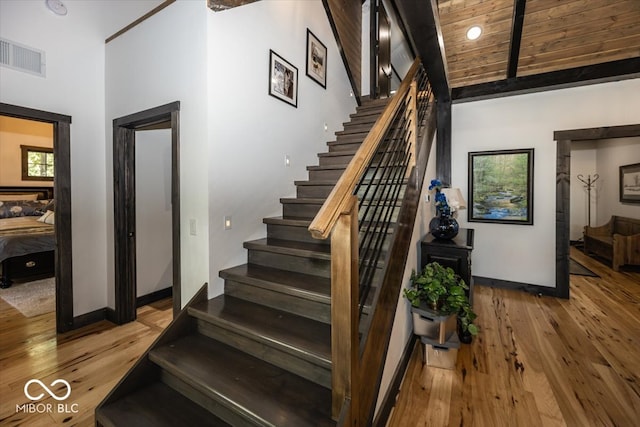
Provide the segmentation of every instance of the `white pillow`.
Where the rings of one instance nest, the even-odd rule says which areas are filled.
[[[41,216],[37,221],[48,224],[54,225],[55,219],[55,215],[53,211],[47,210],[44,215]]]
[[[33,201],[37,200],[39,194],[35,193],[33,194],[0,194],[0,201]]]

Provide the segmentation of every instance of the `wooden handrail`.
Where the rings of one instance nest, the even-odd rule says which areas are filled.
[[[391,218],[391,212],[388,207],[396,203],[403,181],[411,182],[415,175],[419,125],[418,110],[423,101],[428,101],[421,86],[427,82],[422,72],[421,60],[417,57],[396,93],[373,126],[309,227],[312,236],[317,239],[325,239],[331,236],[331,320],[332,364],[332,418],[341,425],[355,427],[368,418],[368,412],[375,401],[372,390],[363,390],[363,384],[369,387],[375,386],[375,381],[363,378],[361,361],[371,367],[372,362],[381,367],[378,353],[371,359],[369,352],[361,353],[362,343],[371,344],[367,338],[361,343],[359,323],[361,298],[367,295],[371,286],[370,266],[376,267],[384,241],[378,238],[371,247],[373,240],[366,240],[372,233],[360,229],[359,218],[365,222],[380,224],[380,229],[373,232],[381,236],[386,234]],[[359,215],[358,211],[360,203],[355,193],[362,183],[363,176],[370,173],[368,169],[378,152],[382,160],[371,168],[371,175],[362,199],[382,200],[383,210],[368,210],[372,203]],[[387,335],[374,327],[376,337]],[[376,308],[373,312],[373,319],[380,323]],[[359,241],[362,231],[364,235],[362,248]],[[373,324],[364,326],[368,331]],[[385,268],[385,281],[389,273]],[[362,284],[359,276],[362,271],[363,277]]]
[[[394,96],[374,125],[338,181],[309,227],[312,236],[317,239],[327,239],[341,214],[349,211],[350,196],[352,196],[356,185],[376,152],[379,144],[385,134],[402,102],[409,91],[413,80],[421,64],[420,58],[416,58],[399,88]]]

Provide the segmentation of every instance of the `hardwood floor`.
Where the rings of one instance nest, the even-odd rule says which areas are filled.
[[[28,319],[0,298],[0,426],[52,426],[57,425],[80,426],[94,426],[94,409],[172,319],[172,300],[167,299],[139,308],[137,312],[138,320],[120,327],[105,321],[74,331],[59,335],[55,334],[55,313],[49,313]],[[41,380],[47,387],[57,379],[65,379],[71,385],[71,395],[65,400],[59,402],[47,394],[32,411],[17,408],[17,406],[32,402],[25,396],[24,385],[31,379]],[[32,396],[47,392],[39,385],[31,384],[28,390]],[[51,388],[57,396],[64,396],[67,386],[59,384]]]
[[[637,426],[640,418],[640,269],[629,269],[617,273],[572,247],[571,256],[601,278],[571,275],[570,300],[541,297],[515,291],[477,286],[474,306],[479,315],[480,334],[471,345],[463,345],[459,352],[455,371],[422,366],[418,346],[414,351],[399,397],[388,426],[630,426]]]
[[[561,300],[513,291],[476,286],[475,306],[479,314],[480,336],[470,345],[463,345],[459,352],[456,370],[449,370],[422,366],[419,351],[414,351],[401,392],[388,426],[412,426],[633,426],[640,417],[640,270],[617,272],[571,248],[572,256],[601,277],[571,276],[571,300]],[[138,309],[138,321],[122,326],[103,322],[56,337],[54,313],[27,319],[0,299],[0,426],[93,426],[95,407],[170,321],[172,313],[171,299]],[[58,411],[58,402],[48,395],[38,403],[53,405],[51,413],[34,413],[16,412],[16,406],[29,402],[24,393],[24,384],[31,379],[38,379],[48,386],[58,377],[71,383],[72,393],[65,402],[67,413]],[[46,392],[34,383],[28,390],[33,394]],[[58,395],[64,394],[64,386],[52,387]]]

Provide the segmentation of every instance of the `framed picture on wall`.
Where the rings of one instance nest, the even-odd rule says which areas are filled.
[[[272,50],[270,50],[269,83],[269,94],[274,97],[279,99],[297,108],[298,76],[298,69]]]
[[[620,190],[620,202],[625,203],[640,203],[640,163],[637,163],[623,166],[620,166],[620,182],[619,186]]]
[[[468,221],[477,222],[529,225],[533,225],[533,176],[534,148],[524,149],[474,152],[470,152],[468,159]]]
[[[327,54],[327,47],[307,28],[306,71],[306,75],[316,82],[321,86],[326,89],[326,76]]]

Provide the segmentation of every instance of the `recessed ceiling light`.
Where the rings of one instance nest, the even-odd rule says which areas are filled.
[[[471,40],[475,40],[479,38],[482,32],[482,28],[479,26],[471,26],[467,31],[466,35],[467,39]]]
[[[48,9],[52,11],[54,13],[58,15],[63,16],[67,14],[67,9],[65,5],[63,4],[61,0],[46,0],[45,2]]]

